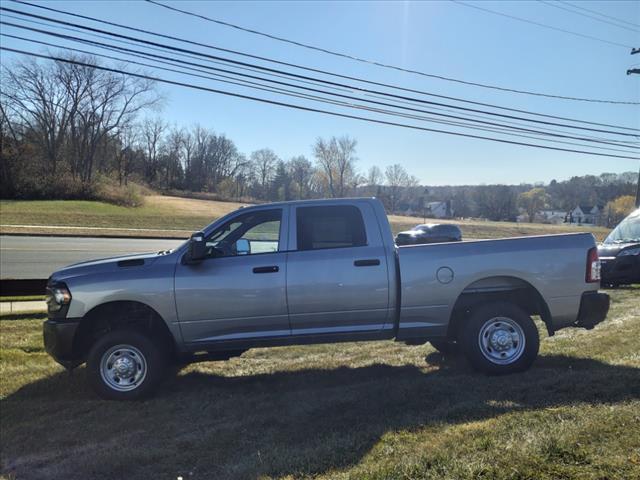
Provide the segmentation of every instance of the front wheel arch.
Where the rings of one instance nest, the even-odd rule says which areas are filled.
[[[82,319],[73,340],[73,354],[75,358],[85,360],[94,344],[103,336],[113,331],[126,329],[136,331],[146,336],[159,345],[165,354],[172,356],[177,352],[177,346],[174,337],[162,317],[151,307],[141,302],[133,301],[114,301],[100,304],[89,311]]]

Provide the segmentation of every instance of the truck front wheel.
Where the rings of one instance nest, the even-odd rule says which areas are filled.
[[[472,314],[462,330],[460,337],[462,347],[467,358],[473,367],[490,374],[507,374],[527,370],[536,359],[539,348],[539,336],[537,328],[528,314],[516,305],[509,303],[492,303],[477,308]]]
[[[102,398],[112,400],[134,400],[142,398],[150,394],[162,379],[165,368],[165,363],[161,351],[151,339],[135,331],[129,330],[115,330],[99,338],[90,350],[87,361],[88,380],[95,392]]]

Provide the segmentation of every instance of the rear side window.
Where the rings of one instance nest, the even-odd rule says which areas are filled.
[[[360,210],[353,206],[319,206],[315,207],[299,207],[296,214],[297,224],[297,242],[298,250],[309,250],[333,248],[355,247],[366,245],[366,236],[363,219]]]

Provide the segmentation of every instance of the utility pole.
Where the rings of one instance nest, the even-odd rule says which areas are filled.
[[[635,206],[638,207],[640,207],[640,167],[639,169],[638,176],[638,180],[636,192]]]
[[[640,74],[640,68],[629,68],[626,73],[627,75],[634,74]],[[632,48],[631,53],[631,55],[634,55],[640,53],[640,48]]]
[[[639,168],[637,185],[636,192],[635,206],[640,208],[640,168]],[[632,68],[627,70],[627,75],[634,74],[640,74],[640,69],[638,68]],[[640,48],[632,48],[631,53],[631,55],[634,55],[640,53]]]

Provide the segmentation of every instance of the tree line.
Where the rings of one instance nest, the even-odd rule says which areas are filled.
[[[537,185],[424,186],[398,162],[381,169],[376,165],[363,172],[359,167],[357,140],[347,135],[316,139],[310,147],[310,158],[300,155],[285,159],[267,147],[248,153],[241,152],[233,140],[201,124],[188,127],[171,125],[160,117],[162,99],[151,81],[69,63],[28,60],[2,66],[0,98],[0,185],[3,198],[71,198],[104,199],[126,204],[136,204],[135,184],[167,192],[204,192],[226,200],[265,201],[354,196],[378,196],[390,212],[424,214],[430,201],[447,201],[448,210],[458,217],[480,217],[496,220],[514,220],[520,211],[532,212],[542,208],[572,209],[579,204],[604,204],[634,191],[635,175],[631,173],[576,177],[569,180]],[[98,64],[93,57],[72,57],[84,63]]]

